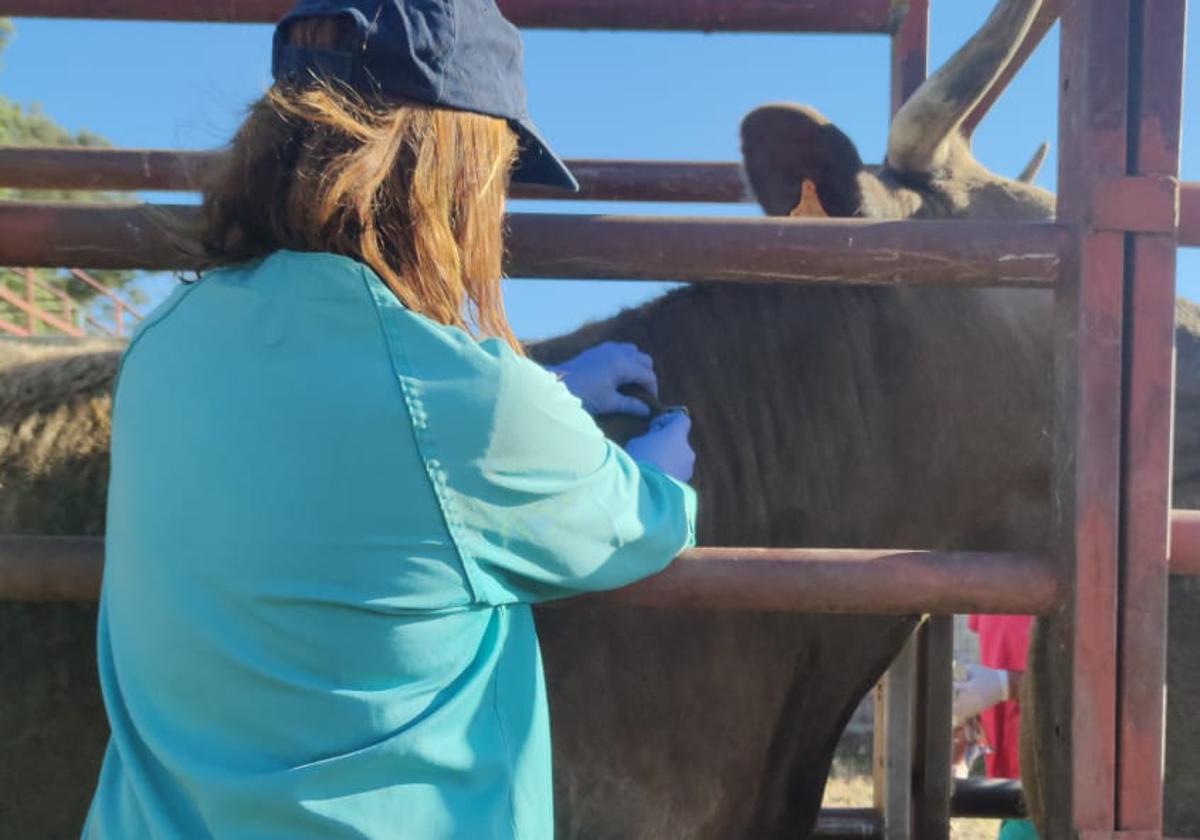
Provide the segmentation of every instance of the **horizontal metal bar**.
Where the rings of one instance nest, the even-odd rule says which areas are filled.
[[[80,338],[84,333],[79,328],[65,320],[61,319],[32,302],[26,301],[4,286],[0,285],[0,301],[9,305],[24,313],[40,320],[47,325],[67,335]]]
[[[1015,779],[955,779],[950,806],[952,816],[961,819],[1023,819],[1025,815],[1021,783]],[[883,838],[883,822],[877,811],[871,808],[827,808],[821,810],[816,829],[812,837],[830,840],[845,838]]]
[[[890,0],[673,0],[498,0],[499,7],[514,24],[528,28],[603,29],[884,33],[893,30],[898,16]],[[212,22],[274,23],[293,5],[293,0],[0,0],[0,16]]]
[[[749,600],[762,609],[792,608],[824,612],[1042,612],[1057,599],[1057,584],[1052,571],[1038,558],[1024,555],[948,554],[827,549],[745,549],[707,548],[688,551],[664,574],[609,596],[629,603],[651,605],[673,602],[695,606],[744,606]],[[92,600],[98,595],[103,546],[101,538],[0,536],[0,600]],[[1186,533],[1190,552],[1200,545],[1200,511],[1173,511],[1174,556],[1178,557]]]
[[[934,614],[975,613],[1041,614],[1056,607],[1061,589],[1053,567],[1046,558],[1026,554],[833,549],[699,548],[684,553],[666,572],[605,596],[630,605],[823,613]]]
[[[751,201],[743,176],[741,165],[733,162],[614,161],[592,160],[568,160],[567,164],[581,185],[578,192],[533,185],[514,184],[510,189],[511,198],[526,199],[736,203]]]
[[[0,335],[5,335],[19,337],[30,337],[32,333],[27,327],[23,327],[0,317]]]
[[[747,218],[686,218],[516,214],[509,220],[512,277],[636,278],[667,281],[786,282],[806,284],[847,282],[862,285],[948,285],[1032,287],[1053,285],[1059,278],[1069,233],[1052,223],[998,223],[994,222],[826,220]]]
[[[745,282],[899,284],[1027,287],[1051,286],[1059,277],[1070,233],[1054,223],[942,221],[898,221],[602,216],[575,214],[513,214],[508,217],[508,275],[529,278],[641,279],[686,282]],[[145,206],[0,202],[0,265],[105,268],[184,269],[196,267],[196,257],[178,251]],[[196,207],[154,206],[157,214],[195,219]]]
[[[0,147],[0,187],[27,189],[127,191],[195,191],[220,160],[222,152],[51,147]],[[706,202],[731,203],[749,201],[739,163],[729,162],[617,161],[579,159],[566,161],[582,187],[579,192],[529,185],[512,185],[512,198],[635,201]]]
[[[1025,815],[1022,789],[1020,781],[1007,779],[972,779],[955,779],[951,801],[951,813],[955,818],[1003,819],[1022,819]]]
[[[0,188],[125,191],[196,191],[206,172],[219,162],[220,151],[201,151],[73,148],[57,147],[0,147]],[[742,177],[741,165],[735,162],[709,162],[577,159],[566,161],[582,186],[579,192],[529,185],[513,185],[511,197],[521,199],[595,200],[739,203],[751,200]],[[1179,184],[1178,236],[1180,245],[1200,247],[1200,183],[1190,182]],[[1120,201],[1119,182],[1110,182],[1108,186],[1118,190],[1115,200]]]
[[[820,811],[814,831],[810,836],[813,840],[882,840],[884,833],[883,820],[878,812],[871,808],[825,808]]]
[[[120,149],[63,147],[0,147],[0,187],[25,189],[132,191],[153,190],[194,191],[212,166],[219,162],[222,152],[145,149]]]
[[[103,556],[103,539],[94,537],[30,536],[0,536],[0,601],[91,601],[98,599]]]
[[[0,187],[23,189],[131,191],[196,191],[205,174],[219,162],[220,152],[149,149],[104,149],[57,147],[0,147]],[[540,199],[738,203],[750,200],[738,162],[712,162],[574,159],[566,161],[581,184],[580,192],[528,185],[513,185],[511,197]],[[1200,247],[1200,183],[1179,184],[1179,244]]]
[[[1172,510],[1171,515],[1170,542],[1170,560],[1169,567],[1172,574],[1181,575],[1200,575],[1200,510]]]
[[[1178,225],[1178,183],[1175,178],[1164,176],[1126,176],[1098,180],[1093,189],[1092,201],[1093,213],[1090,226],[1093,230],[1144,233],[1174,233]]]
[[[74,303],[73,299],[63,291],[54,287],[39,279],[36,273],[30,269],[16,269],[16,273],[21,276],[34,288],[40,290],[61,302],[69,306]]]
[[[635,606],[835,613],[1042,613],[1056,606],[1060,588],[1052,566],[1042,557],[1021,554],[945,553],[881,550],[724,548],[701,548],[684,552],[665,572],[621,590],[592,596]],[[98,595],[104,546],[101,538],[0,536],[0,600],[94,600]]]
[[[1182,246],[1195,247],[1200,247],[1200,182],[1186,182],[1180,184],[1178,244]]]
[[[145,316],[121,298],[114,294],[110,288],[105,286],[84,271],[71,267],[68,271],[72,278],[88,287],[93,293],[92,298],[103,297],[109,301],[115,310],[126,312],[139,322]]]

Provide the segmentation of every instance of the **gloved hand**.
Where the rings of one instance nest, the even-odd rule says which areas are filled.
[[[635,460],[652,464],[675,479],[685,482],[689,481],[693,475],[695,455],[688,441],[691,424],[690,416],[681,411],[673,411],[658,416],[651,422],[649,430],[646,434],[628,441],[625,447],[628,454]]]
[[[1011,699],[1008,670],[994,669],[974,664],[967,664],[962,666],[956,666],[956,673],[953,685],[952,717],[954,724],[958,725],[998,703]]]
[[[620,393],[617,389],[624,385],[640,385],[657,397],[657,382],[651,357],[641,352],[634,344],[607,342],[588,349],[564,364],[547,368],[556,373],[570,391],[580,399],[589,414],[627,413],[642,416],[650,415],[650,407],[640,400]]]

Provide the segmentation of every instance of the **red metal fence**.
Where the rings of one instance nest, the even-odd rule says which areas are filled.
[[[1061,13],[1059,215],[1054,223],[895,222],[512,216],[509,273],[521,276],[644,278],[695,281],[857,282],[1048,286],[1056,291],[1055,556],[883,551],[706,549],[690,552],[661,576],[611,596],[639,604],[798,610],[1039,613],[1045,617],[1059,674],[1070,674],[1071,690],[1060,706],[1043,711],[1059,734],[1060,746],[1046,757],[1051,774],[1051,836],[1122,840],[1162,838],[1161,754],[1167,572],[1200,573],[1200,513],[1168,513],[1175,246],[1200,244],[1200,185],[1177,183],[1185,0],[1062,0],[1041,10],[1007,75],[1011,75]],[[506,13],[523,26],[665,29],[881,32],[892,37],[892,110],[925,78],[928,0],[501,0]],[[0,204],[0,262],[28,266],[86,262],[97,267],[184,267],[189,261],[169,248],[139,208]],[[187,189],[212,161],[210,154],[155,151],[0,149],[0,185],[104,189]],[[739,201],[745,196],[734,163],[574,162],[584,184],[583,199]],[[94,598],[100,565],[100,543],[79,538],[0,538],[0,598]],[[184,20],[271,21],[290,0],[0,0],[0,14]],[[930,739],[948,714],[948,670],[932,641],[923,654],[930,709],[922,720]],[[910,822],[921,838],[947,836],[946,788],[931,781],[922,791]],[[991,102],[989,97],[967,121],[969,132]],[[939,767],[923,766],[920,773],[934,780]],[[878,831],[878,820],[866,820],[867,837]],[[549,190],[520,195],[557,197]]]
[[[114,338],[124,338],[128,327],[141,320],[142,316],[137,310],[88,273],[78,269],[67,269],[68,282],[73,282],[88,289],[80,299],[71,295],[58,285],[41,278],[32,268],[9,268],[22,282],[23,296],[0,284],[0,304],[5,304],[23,317],[23,324],[0,317],[0,333],[21,338],[39,335],[39,325],[43,325],[55,334],[71,337],[97,335]],[[111,323],[102,322],[87,307],[97,301],[104,301],[111,309]],[[54,302],[58,311],[51,311],[42,303],[48,299]]]
[[[602,29],[886,33],[894,30],[910,3],[896,3],[891,0],[839,0],[835,4],[821,0],[569,0],[502,0],[497,4],[511,21],[524,28]],[[5,0],[1,11],[5,16],[145,20],[274,23],[292,6],[292,0]],[[923,0],[918,0],[910,5],[925,7]]]

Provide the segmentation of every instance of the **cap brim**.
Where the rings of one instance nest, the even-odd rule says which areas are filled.
[[[579,191],[579,184],[563,161],[555,155],[530,121],[512,120],[511,124],[518,135],[520,143],[520,148],[511,179],[513,183],[536,184],[560,188],[574,192]]]

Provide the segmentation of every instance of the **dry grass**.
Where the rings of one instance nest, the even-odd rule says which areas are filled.
[[[865,775],[845,775],[835,770],[826,787],[824,802],[825,807],[868,807],[872,805],[872,779]],[[951,832],[951,840],[995,840],[998,834],[1000,822],[996,820],[967,820],[960,819],[952,821]]]

